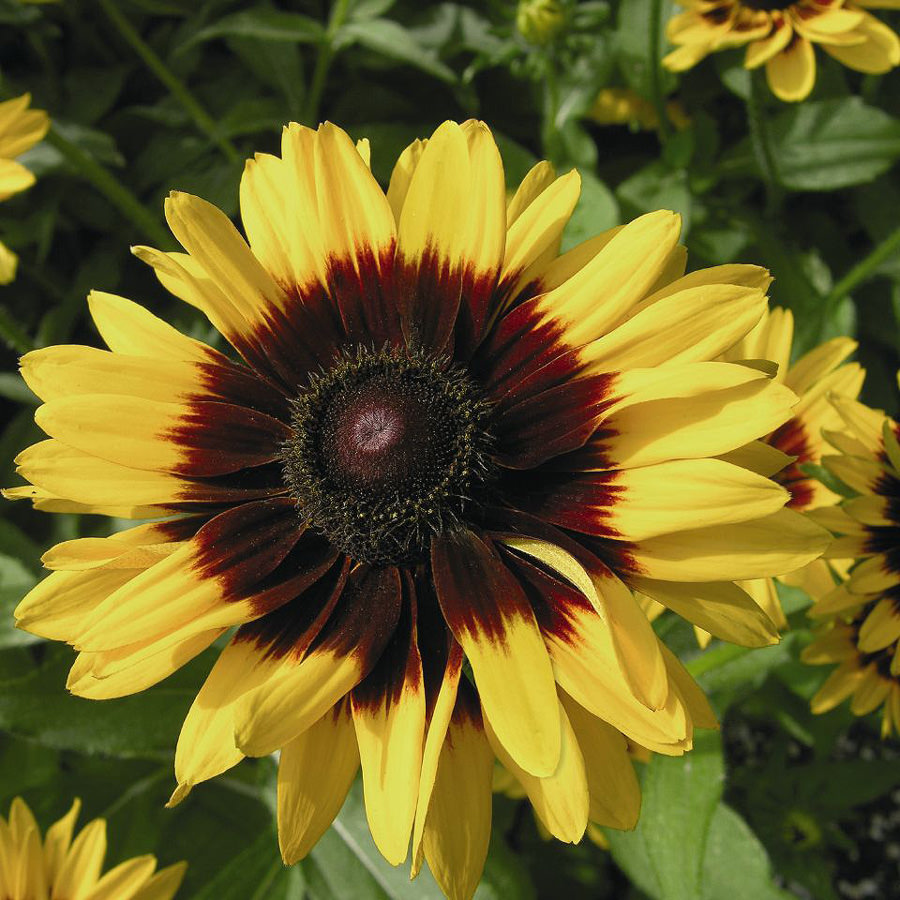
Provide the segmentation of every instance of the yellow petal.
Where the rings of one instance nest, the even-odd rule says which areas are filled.
[[[278,768],[278,831],[281,854],[286,865],[292,865],[305,856],[331,824],[342,806],[359,766],[359,754],[350,714],[344,703],[328,712],[319,720],[283,747]]]
[[[610,507],[597,511],[614,534],[624,540],[640,541],[685,529],[726,525],[761,517],[775,512],[783,507],[789,496],[785,490],[767,478],[716,459],[671,460],[670,462],[617,471],[607,483],[615,496],[621,488],[621,498],[616,497]]]
[[[52,896],[79,898],[84,897],[99,879],[106,850],[106,820],[95,819],[83,828],[74,840],[57,874],[52,887]]]
[[[686,289],[663,299],[638,313],[604,337],[591,343],[581,351],[582,358],[597,371],[625,370],[638,367],[691,362],[713,359],[731,346],[757,322],[766,305],[765,295],[758,289],[718,284]]]
[[[154,875],[132,896],[131,900],[173,900],[184,878],[187,868],[187,864],[182,862],[173,865],[161,870]]]
[[[96,886],[84,896],[84,900],[122,900],[122,898],[132,898],[136,892],[146,884],[156,867],[156,859],[151,855],[145,855],[127,860],[105,873]]]
[[[766,63],[766,74],[769,87],[778,98],[785,101],[799,101],[805,99],[812,89],[815,80],[816,70],[814,51],[811,42],[795,34],[792,41],[779,53],[770,58]]]
[[[394,866],[406,859],[415,814],[423,752],[426,711],[422,662],[418,649],[415,622],[409,609],[405,608],[394,636],[372,673],[352,692],[350,703],[362,767],[366,814],[373,839],[384,857]]]
[[[68,813],[48,828],[44,842],[44,857],[48,883],[53,884],[67,854],[71,844],[75,823],[81,810],[81,800],[76,798]]]
[[[145,645],[102,653],[80,653],[69,674],[66,687],[74,695],[92,699],[108,699],[126,696],[142,691],[160,682],[205,650],[223,633],[224,629],[213,629],[192,636],[173,645],[166,641],[162,649],[158,649],[156,642],[149,642]]]
[[[201,342],[186,336],[136,303],[119,296],[99,291],[92,291],[88,297],[88,304],[91,315],[101,336],[111,350],[117,353],[166,360],[208,362],[217,356],[213,350]]]
[[[688,583],[656,580],[637,577],[631,580],[634,587],[663,604],[677,614],[721,639],[745,646],[760,647],[778,643],[778,633],[772,620],[747,592],[731,582]]]
[[[469,531],[456,536],[433,542],[432,567],[441,608],[453,634],[462,647],[472,667],[480,698],[499,740],[522,768],[531,773],[543,776],[554,772],[559,759],[560,737],[556,690],[549,659],[534,614],[522,589],[501,561],[495,549]]]
[[[831,539],[826,532],[794,511],[784,509],[753,521],[678,532],[643,541],[630,552],[637,566],[637,573],[651,578],[673,581],[715,581],[749,579],[780,574],[796,570],[821,555]]]
[[[460,703],[451,721],[442,748],[424,830],[423,846],[425,856],[436,881],[449,900],[471,900],[480,879],[488,849],[491,827],[491,786],[493,755],[485,735],[476,701],[471,700],[464,706]]]
[[[402,211],[413,175],[428,141],[426,140],[416,139],[400,155],[392,171],[387,194],[387,199],[394,215],[395,222],[399,223]]]
[[[526,792],[538,818],[552,835],[563,842],[576,843],[580,841],[587,826],[590,800],[584,761],[577,739],[564,709],[560,704],[559,711],[562,738],[560,757],[556,770],[548,777],[536,777],[523,770],[506,751],[494,733],[489,720],[485,719],[485,730],[492,747],[500,761],[518,780]]]
[[[641,805],[640,786],[627,750],[627,743],[620,732],[586,710],[563,692],[561,699],[583,756],[590,797],[589,818],[591,822],[620,829],[633,829],[637,823]]]

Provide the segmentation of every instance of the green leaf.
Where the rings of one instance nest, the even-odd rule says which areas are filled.
[[[278,841],[276,831],[267,829],[262,832],[244,851],[230,859],[202,889],[194,894],[192,900],[292,900],[303,895],[304,880],[301,867],[297,866],[290,868],[285,868],[278,851]]]
[[[633,832],[606,831],[614,858],[636,885],[656,900],[695,900],[703,895],[704,862],[713,814],[721,796],[724,771],[720,736],[709,732],[695,735],[694,749],[682,757],[653,756],[645,771],[642,787],[643,800],[640,822]]]
[[[50,648],[42,664],[24,675],[0,681],[0,729],[24,737],[35,739],[46,746],[125,758],[170,759],[185,715],[196,694],[201,674],[208,670],[215,651],[208,651],[170,677],[165,682],[137,695],[115,700],[92,701],[75,697],[65,691],[66,674],[74,659],[68,648]]]
[[[772,882],[771,867],[765,850],[744,820],[725,804],[720,804],[713,814],[710,825],[699,885],[700,889],[696,895],[704,900],[719,900],[731,896],[745,900],[792,900],[794,895],[781,890]]]
[[[801,103],[775,116],[768,125],[780,182],[789,189],[799,191],[829,191],[869,182],[887,170],[900,156],[900,120],[882,110],[867,105],[858,97]],[[745,175],[756,171],[749,146],[743,143],[723,160],[723,172],[731,170]]]
[[[625,207],[634,214],[640,214],[661,209],[667,209],[680,213],[683,220],[683,236],[689,231],[692,211],[692,197],[688,186],[687,173],[681,169],[674,169],[661,161],[654,161],[621,183],[616,190],[616,195]]]
[[[266,9],[249,9],[221,18],[214,24],[200,30],[178,48],[176,54],[182,53],[192,46],[214,39],[234,37],[298,43],[320,43],[324,38],[324,29],[321,23],[310,17],[297,13]]]
[[[646,99],[652,96],[652,74],[650,70],[651,59],[660,60],[669,49],[664,24],[671,18],[673,7],[671,0],[662,0],[660,15],[663,26],[659,30],[659,44],[651,55],[649,44],[649,22],[654,12],[655,0],[630,0],[619,4],[618,20],[614,43],[617,53],[620,67],[629,86]],[[660,72],[662,93],[668,93],[676,83],[675,74],[661,68]]]
[[[601,180],[588,171],[581,171],[582,187],[579,201],[564,233],[562,245],[563,252],[584,241],[602,232],[619,224],[620,216],[618,204],[612,193]]]
[[[41,639],[16,628],[12,613],[21,599],[37,582],[36,576],[18,560],[10,556],[0,555],[0,649],[31,644]],[[6,526],[5,522],[0,522],[0,526]],[[4,531],[0,527],[0,537]]]
[[[408,29],[393,20],[381,18],[360,22],[350,21],[339,30],[334,47],[341,50],[354,44],[359,44],[387,58],[416,67],[451,85],[457,81],[457,75],[439,60],[435,54],[420,44]]]

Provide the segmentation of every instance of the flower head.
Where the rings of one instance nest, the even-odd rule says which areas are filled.
[[[559,32],[565,24],[565,12],[559,0],[520,0],[516,13],[516,26],[520,34],[531,44],[542,45],[549,43]]]
[[[814,45],[818,45],[828,54],[850,68],[865,73],[885,73],[900,63],[900,40],[892,29],[867,12],[865,7],[895,7],[894,0],[727,0],[678,0],[684,11],[669,21],[667,32],[669,40],[679,46],[662,61],[673,72],[691,68],[710,53],[736,47],[746,47],[744,68],[755,69],[765,65],[768,84],[775,95],[786,101],[799,101],[808,96],[815,82],[816,68]]]
[[[184,877],[186,864],[181,863],[156,871],[156,859],[151,854],[130,859],[101,875],[106,849],[106,821],[100,818],[88,823],[75,837],[74,830],[81,804],[77,798],[68,813],[49,828],[43,841],[38,824],[28,807],[20,797],[12,802],[8,820],[0,819],[0,896],[9,900],[30,900],[35,897],[50,900],[71,900],[77,898],[109,897],[118,900],[172,900]]]
[[[900,426],[884,414],[847,399],[834,401],[844,421],[844,430],[827,435],[840,454],[822,458],[827,469],[858,494],[835,508],[818,510],[817,518],[839,535],[827,553],[832,559],[852,561],[842,582],[818,600],[810,613],[822,622],[815,640],[804,650],[803,660],[816,664],[839,663],[812,700],[813,712],[827,712],[851,696],[851,712],[860,716],[882,707],[882,734],[900,733],[900,443]]]
[[[43,138],[49,127],[49,118],[44,111],[28,109],[31,99],[28,94],[0,103],[0,202],[30,187],[35,181],[34,175],[20,163],[16,162],[15,158],[28,150]],[[14,280],[18,257],[8,248],[0,242],[0,284],[6,284]]]
[[[281,157],[259,155],[248,163],[241,185],[241,211],[249,245],[220,210],[186,193],[170,195],[165,212],[184,253],[135,248],[168,289],[209,316],[243,361],[186,337],[125,298],[95,292],[88,302],[108,350],[54,346],[23,357],[23,377],[45,402],[36,418],[51,438],[22,452],[17,463],[31,485],[6,492],[45,509],[162,519],[106,538],[65,541],[43,558],[54,571],[17,608],[19,626],[79,649],[68,687],[86,698],[121,696],[149,687],[238,625],[188,713],[177,747],[175,801],[243,758],[280,750],[279,829],[285,860],[302,858],[333,819],[360,765],[371,834],[388,861],[403,862],[412,836],[414,871],[425,857],[448,895],[468,898],[478,881],[490,831],[491,774],[495,757],[520,781],[549,832],[566,841],[580,840],[589,819],[618,827],[634,825],[640,799],[623,736],[659,753],[680,754],[691,747],[693,727],[716,724],[702,693],[654,634],[628,587],[638,587],[714,633],[748,643],[769,643],[772,623],[732,581],[797,569],[823,550],[827,534],[785,506],[789,492],[741,464],[717,458],[777,429],[789,416],[796,396],[756,368],[715,360],[760,321],[769,274],[751,265],[715,268],[687,275],[676,214],[654,212],[558,255],[561,234],[579,196],[579,175],[535,165],[507,205],[502,160],[486,125],[446,123],[402,153],[385,194],[368,171],[368,147],[331,125],[285,129]]]
[[[632,89],[620,87],[604,87],[599,92],[586,116],[591,120],[601,125],[628,125],[633,128],[648,130],[655,130],[659,128],[659,116],[654,105]],[[679,100],[671,99],[666,102],[666,112],[673,125],[680,131],[689,126],[690,120]]]

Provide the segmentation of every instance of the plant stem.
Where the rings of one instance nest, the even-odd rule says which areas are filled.
[[[318,123],[319,115],[319,109],[327,75],[335,54],[334,47],[334,40],[345,19],[349,5],[349,0],[335,0],[332,7],[328,23],[322,44],[319,48],[314,69],[309,92],[307,96],[304,119],[309,125],[314,126]]]
[[[144,40],[117,6],[115,0],[97,0],[110,20],[116,27],[123,38],[164,85],[211,141],[218,146],[228,161],[237,162],[241,160],[241,155],[232,142],[221,134],[215,121],[194,96],[189,89]]]
[[[24,331],[12,318],[4,308],[0,305],[0,339],[12,349],[19,353],[25,353],[34,349],[34,344]]]
[[[825,300],[826,309],[831,310],[860,284],[872,276],[881,265],[895,253],[900,253],[900,226],[898,226],[862,260],[851,269],[833,288]]]
[[[112,174],[75,144],[63,136],[53,124],[45,139],[62,154],[71,165],[96,188],[130,221],[159,248],[171,247],[172,239],[157,217],[146,208],[131,191]]]
[[[665,100],[663,95],[660,50],[659,52],[662,24],[662,0],[652,0],[648,33],[649,46],[648,51],[648,60],[652,101],[656,110],[658,121],[658,133],[662,143],[666,142],[670,133],[670,125],[667,114]]]
[[[766,213],[768,217],[773,217],[781,203],[782,193],[775,156],[771,144],[767,121],[762,99],[763,89],[761,80],[763,76],[760,71],[752,71],[750,81],[750,94],[746,105],[750,137],[756,162],[765,183],[767,196]]]

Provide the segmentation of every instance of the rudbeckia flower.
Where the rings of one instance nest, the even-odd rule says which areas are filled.
[[[822,458],[827,469],[858,495],[831,509],[821,509],[816,516],[838,536],[827,554],[837,560],[853,560],[845,579],[815,603],[810,614],[822,621],[816,639],[803,651],[804,661],[816,664],[839,663],[812,700],[813,712],[824,713],[851,697],[851,711],[860,717],[882,707],[882,734],[900,733],[900,443],[900,426],[884,414],[851,400],[834,400],[845,424],[842,431],[829,434],[829,439],[841,453]]]
[[[579,840],[589,819],[633,826],[639,797],[622,734],[656,752],[679,754],[691,746],[693,726],[715,724],[701,692],[658,640],[628,587],[633,584],[719,635],[753,641],[769,620],[731,581],[794,570],[822,553],[828,534],[785,506],[789,492],[741,464],[715,458],[769,433],[789,418],[796,396],[756,368],[715,360],[757,324],[766,307],[767,272],[752,266],[723,266],[686,275],[678,215],[656,211],[559,255],[561,233],[579,198],[579,176],[537,164],[507,204],[502,162],[486,125],[446,123],[402,153],[385,194],[367,167],[369,148],[331,125],[285,129],[281,156],[259,155],[248,163],[241,184],[241,215],[249,244],[222,212],[197,197],[175,192],[166,203],[166,217],[185,253],[135,248],[171,292],[204,312],[241,360],[189,339],[126,298],[96,292],[88,301],[108,351],[76,346],[43,348],[22,358],[23,376],[45,403],[35,415],[50,439],[24,450],[17,464],[31,485],[6,492],[45,508],[141,518],[170,517],[107,537],[64,542],[44,556],[51,573],[16,610],[20,626],[79,650],[68,687],[80,696],[102,698],[132,693],[157,682],[237,625],[187,716],[177,747],[175,801],[243,758],[280,751],[279,827],[285,860],[302,858],[336,814],[360,764],[370,831],[388,861],[427,861],[451,897],[469,897],[478,881],[490,831],[491,773],[495,756],[522,784],[549,832],[566,841]]]
[[[590,109],[586,115],[588,119],[601,125],[629,125],[632,129],[655,130],[659,129],[659,117],[654,105],[632,89],[620,87],[606,87],[599,91]],[[682,130],[688,127],[691,121],[681,103],[676,99],[671,99],[666,102],[666,114],[676,129]]]
[[[25,95],[0,103],[0,202],[30,187],[35,181],[34,175],[14,159],[42,140],[49,127],[49,118],[44,111],[29,109],[30,94]],[[18,257],[0,241],[0,284],[7,284],[14,280]]]
[[[867,12],[865,8],[899,8],[897,0],[729,0],[678,0],[684,11],[670,20],[667,29],[668,40],[679,46],[662,61],[673,72],[690,69],[710,53],[736,47],[746,47],[744,67],[752,70],[765,65],[768,84],[773,93],[784,101],[801,101],[809,95],[816,78],[815,44],[850,69],[871,74],[882,74],[900,64],[900,40],[892,29]]]
[[[823,454],[830,449],[823,433],[843,428],[843,421],[831,401],[833,395],[856,400],[866,374],[859,364],[845,362],[858,346],[854,340],[844,337],[832,339],[808,352],[791,364],[794,329],[793,314],[788,310],[776,308],[765,312],[759,322],[742,340],[723,354],[722,359],[733,362],[763,360],[774,364],[773,380],[790,388],[800,398],[788,420],[777,429],[747,447],[734,452],[727,457],[771,478],[789,491],[788,507],[802,513],[836,504],[841,498],[801,467],[808,464],[819,465]],[[744,581],[739,584],[767,614],[779,631],[788,627],[772,578]],[[781,579],[815,596],[818,586],[829,581],[826,562],[816,560],[798,572],[790,573]],[[645,597],[638,598],[652,622],[665,611],[663,606]],[[709,643],[710,634],[695,625],[698,641],[703,647]],[[753,460],[741,457],[746,453],[753,453]]]
[[[170,900],[174,897],[183,879],[186,865],[181,863],[156,871],[156,859],[151,854],[130,859],[102,874],[103,862],[106,851],[106,821],[98,818],[88,824],[73,838],[75,825],[80,809],[80,801],[76,799],[68,813],[49,828],[44,839],[32,813],[20,797],[12,802],[8,820],[0,819],[0,896],[9,900],[32,900],[37,897],[52,900]]]

